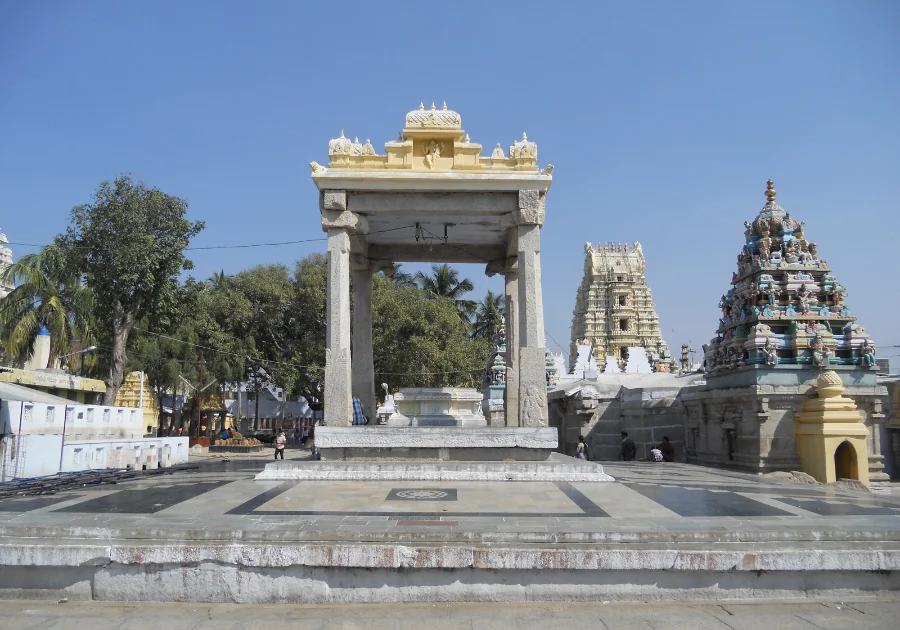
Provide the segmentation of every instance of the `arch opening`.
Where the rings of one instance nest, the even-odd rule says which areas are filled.
[[[836,479],[850,479],[859,480],[859,474],[856,454],[856,450],[849,441],[843,441],[837,448],[834,454]]]

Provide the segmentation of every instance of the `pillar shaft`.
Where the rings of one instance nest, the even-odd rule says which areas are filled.
[[[540,260],[540,226],[536,224],[519,224],[518,229],[518,244],[519,358],[519,426],[528,427],[548,426],[548,414],[546,392],[545,349]]]
[[[352,272],[354,305],[353,306],[352,381],[352,392],[362,403],[366,416],[374,423],[375,417],[375,384],[372,327],[372,308],[373,274],[369,268]]]
[[[350,310],[350,287],[349,264],[350,238],[347,230],[342,228],[328,229],[327,251],[328,273],[326,312],[327,327],[326,340],[326,357],[324,399],[324,424],[331,426],[346,426],[352,423],[351,389]]]
[[[506,328],[506,376],[504,398],[504,407],[507,426],[519,426],[519,369],[518,360],[519,356],[518,285],[518,272],[510,271],[505,274],[505,306]]]

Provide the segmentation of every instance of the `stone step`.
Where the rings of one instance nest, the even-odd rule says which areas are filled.
[[[549,461],[531,462],[527,461],[515,462],[417,461],[283,461],[268,463],[265,469],[256,476],[256,480],[343,480],[366,481],[530,481],[607,482],[615,480],[605,473],[602,466],[595,463],[557,455]]]

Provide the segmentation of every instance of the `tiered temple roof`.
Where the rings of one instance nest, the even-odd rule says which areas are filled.
[[[644,275],[645,261],[641,245],[636,241],[631,248],[626,244],[599,244],[596,250],[590,242],[585,245],[585,264],[583,281],[578,290],[573,316],[570,364],[575,365],[578,344],[593,346],[593,354],[601,366],[605,356],[617,356],[622,368],[628,347],[641,347],[646,350],[651,364],[658,368],[670,358],[667,345],[662,337],[654,302]]]
[[[794,364],[824,367],[830,365],[874,365],[875,348],[864,329],[858,325],[845,301],[847,291],[836,279],[828,263],[819,257],[817,244],[806,240],[803,222],[797,221],[776,203],[776,192],[773,181],[769,179],[766,192],[767,202],[753,222],[745,222],[745,244],[737,259],[737,269],[732,278],[732,288],[721,298],[719,306],[722,310],[716,337],[704,347],[706,372],[717,372],[751,364],[765,364],[771,366]]]

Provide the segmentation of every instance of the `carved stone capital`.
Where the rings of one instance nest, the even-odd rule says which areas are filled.
[[[322,209],[322,229],[326,232],[331,229],[345,229],[352,233],[361,234],[367,233],[369,228],[367,219],[362,215],[347,211],[341,211]]]
[[[350,256],[350,272],[363,272],[372,271],[371,265],[369,260],[364,254],[352,253]]]
[[[510,257],[494,260],[488,263],[485,268],[485,273],[489,278],[499,274],[505,276],[511,273],[517,273],[518,269],[517,256],[510,256]]]

